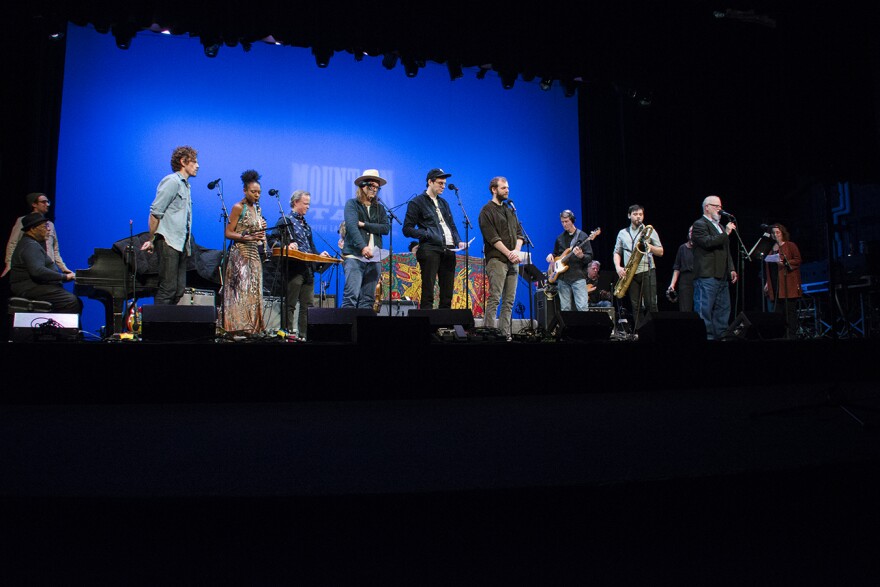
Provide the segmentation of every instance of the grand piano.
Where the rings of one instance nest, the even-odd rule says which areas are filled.
[[[74,290],[76,295],[99,301],[105,306],[105,336],[125,331],[125,304],[130,299],[155,296],[158,286],[158,256],[140,250],[142,244],[151,239],[148,231],[116,241],[110,248],[96,248],[89,260],[89,269],[77,269]],[[219,291],[221,284],[219,267],[222,259],[222,251],[205,248],[193,243],[193,255],[188,258],[187,277],[187,287]],[[130,243],[133,252],[126,252]]]

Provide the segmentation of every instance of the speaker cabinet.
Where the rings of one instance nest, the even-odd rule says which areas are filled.
[[[75,341],[81,340],[79,329],[80,315],[76,314],[44,312],[15,312],[12,320],[13,324],[11,340],[15,342]]]
[[[359,344],[374,345],[386,345],[391,344],[401,347],[416,345],[426,345],[432,341],[432,328],[429,318],[421,316],[365,316],[356,317],[352,333],[354,341]]]
[[[765,340],[786,338],[786,324],[784,314],[771,312],[742,311],[736,318],[724,335],[724,339],[735,338],[746,340]]]
[[[353,326],[358,316],[375,317],[375,312],[369,309],[361,308],[322,308],[310,307],[308,311],[308,323],[307,340],[314,342],[350,342],[354,340]]]
[[[608,312],[602,312],[559,311],[559,338],[563,340],[578,341],[588,341],[609,340],[614,327],[613,320]]]
[[[141,338],[146,341],[162,341],[166,342],[199,341],[213,340],[216,335],[216,308],[212,305],[144,305],[142,311]]]
[[[413,317],[427,317],[433,330],[444,328],[452,329],[457,325],[469,330],[474,328],[475,323],[472,311],[468,309],[413,309],[408,312],[408,316]]]
[[[535,295],[535,314],[538,327],[542,328],[546,331],[550,331],[555,327],[559,312],[559,300],[557,295],[547,296],[544,289],[537,289]]]
[[[705,341],[707,336],[705,324],[697,312],[666,311],[648,313],[645,318],[645,322],[639,326],[637,333],[639,342],[666,342],[673,343],[685,341]]]

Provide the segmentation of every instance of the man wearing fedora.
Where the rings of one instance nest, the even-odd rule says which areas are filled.
[[[48,232],[45,242],[46,251],[50,258],[59,268],[64,273],[73,273],[66,265],[62,259],[60,254],[56,230],[54,224],[47,220],[47,228]],[[16,221],[11,231],[6,250],[5,267],[0,277],[5,276],[11,269],[11,261],[13,253],[22,235],[21,224],[24,216],[20,216]],[[31,212],[39,213],[45,216],[48,212],[51,204],[47,195],[41,192],[27,193],[26,200]]]
[[[343,249],[345,282],[341,307],[374,309],[376,290],[380,274],[380,263],[373,262],[374,256],[382,246],[382,235],[390,233],[390,224],[383,206],[378,203],[378,193],[387,182],[379,173],[377,169],[368,169],[353,182],[357,187],[355,196],[346,202],[344,209],[344,238]]]
[[[12,255],[10,275],[10,289],[15,296],[52,303],[52,312],[78,314],[82,311],[82,302],[78,297],[64,288],[61,283],[75,280],[74,272],[62,272],[55,262],[50,258],[46,250],[45,243],[49,230],[47,219],[41,213],[33,212],[22,217],[22,235]]]
[[[425,191],[411,200],[408,205],[403,226],[403,234],[408,237],[418,239],[419,243],[416,255],[421,275],[421,286],[420,309],[433,309],[435,281],[439,283],[439,296],[438,309],[450,309],[452,304],[456,263],[456,256],[453,249],[464,249],[465,243],[461,240],[448,203],[441,195],[446,186],[446,179],[452,175],[438,168],[433,168],[427,174]]]

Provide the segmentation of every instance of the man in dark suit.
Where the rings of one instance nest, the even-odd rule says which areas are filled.
[[[703,200],[703,216],[693,223],[694,263],[694,309],[705,322],[708,340],[720,340],[729,326],[731,309],[729,284],[736,283],[737,276],[730,250],[730,235],[737,225],[730,221],[723,227],[720,222],[722,207],[721,199],[716,195],[710,195]]]

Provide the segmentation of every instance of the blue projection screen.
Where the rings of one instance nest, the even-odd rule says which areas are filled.
[[[148,212],[159,180],[170,171],[170,154],[177,145],[190,145],[199,151],[200,174],[191,180],[194,206],[193,233],[197,244],[219,250],[224,246],[223,204],[228,211],[242,196],[241,172],[252,167],[262,174],[262,213],[273,225],[297,188],[312,193],[312,206],[308,216],[319,250],[335,251],[344,202],[355,195],[353,181],[366,168],[377,168],[388,181],[379,197],[393,209],[424,190],[426,171],[437,166],[452,174],[462,204],[450,189],[442,195],[450,202],[461,237],[474,238],[470,255],[482,256],[482,241],[477,220],[480,209],[489,199],[488,182],[494,176],[506,176],[522,223],[531,241],[535,262],[541,269],[561,228],[558,215],[565,208],[581,213],[577,99],[565,97],[558,86],[543,92],[537,82],[520,82],[505,91],[494,73],[481,80],[466,70],[464,77],[451,82],[445,65],[430,63],[409,79],[401,66],[387,71],[378,57],[365,56],[360,62],[347,52],[334,55],[326,69],[317,68],[310,50],[257,42],[249,51],[223,46],[215,58],[207,58],[198,39],[141,31],[126,50],[117,49],[113,36],[70,24],[68,33],[58,158],[55,212],[63,258],[71,269],[86,269],[93,251],[148,229]],[[103,305],[84,297],[83,329],[98,334],[104,322]],[[392,243],[395,252],[405,252],[410,241],[393,222]],[[529,313],[528,284],[521,280],[517,300],[526,319]],[[341,292],[343,276],[340,268],[328,290]],[[220,187],[208,191],[207,183],[222,177]],[[280,191],[278,199],[267,195],[271,188]],[[403,220],[405,205],[394,211]],[[465,213],[473,226],[465,228]]]

